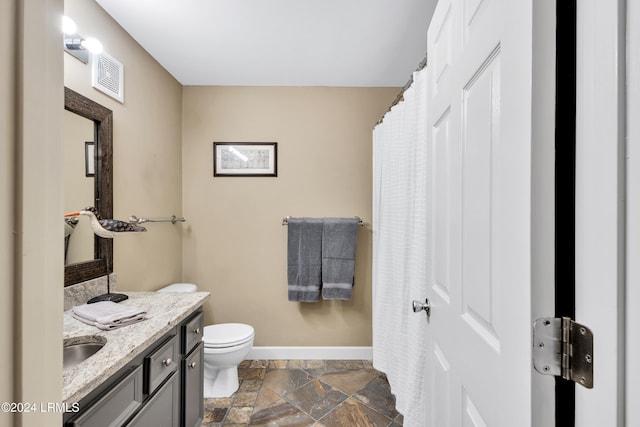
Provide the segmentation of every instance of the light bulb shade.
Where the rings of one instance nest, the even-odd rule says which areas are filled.
[[[77,27],[74,21],[70,18],[66,16],[62,16],[62,29],[64,34],[71,35],[76,33],[77,29]]]
[[[82,40],[81,45],[81,46],[86,49],[90,52],[94,54],[98,54],[102,52],[103,51],[103,47],[100,41],[94,38],[89,38]]]
[[[74,21],[68,17],[63,16],[62,21],[64,35],[63,40],[63,44],[64,50],[72,56],[84,63],[87,64],[89,59],[89,52],[96,54],[102,53],[103,49],[101,42],[94,38],[89,38],[85,39],[76,32],[76,25]]]

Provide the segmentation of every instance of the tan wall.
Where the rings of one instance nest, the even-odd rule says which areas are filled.
[[[12,256],[8,263],[4,260],[7,253],[3,249],[2,274],[10,274],[9,283],[13,283],[13,292],[3,293],[3,308],[14,320],[6,325],[10,330],[2,334],[3,350],[11,349],[13,361],[11,374],[2,376],[4,383],[12,380],[13,394],[2,401],[45,403],[60,402],[62,384],[62,315],[63,253],[59,238],[62,234],[62,135],[61,131],[63,91],[62,84],[62,59],[60,51],[60,17],[63,9],[62,0],[35,0],[31,1],[9,1],[10,6],[2,5],[2,26],[7,25],[15,35],[13,48],[4,49],[0,57],[9,69],[7,74],[2,73],[1,84],[11,86],[6,90],[2,90],[3,98],[1,117],[14,124],[1,132],[11,132],[7,145],[12,154],[3,159],[3,167],[8,160],[8,188],[2,190],[4,222],[9,223],[12,232],[9,238]],[[40,412],[30,413],[0,414],[1,423],[6,426],[13,421],[18,427],[60,425],[62,418],[60,413]],[[4,371],[5,357],[3,352],[2,361]],[[5,9],[17,10],[17,15]],[[14,21],[7,24],[5,18]],[[7,391],[2,384],[3,395]],[[6,215],[5,209],[12,211]]]
[[[12,95],[12,91],[16,84],[14,73],[15,69],[14,57],[16,46],[15,0],[0,2],[0,94],[7,94],[0,97],[0,217],[8,219],[14,217],[15,207],[13,197],[15,185],[14,175],[15,125],[14,107],[16,99]],[[13,345],[16,322],[14,308],[14,273],[13,220],[0,221],[0,282],[2,286],[3,297],[0,301],[0,379],[0,401],[5,402],[13,400],[14,358]],[[13,418],[11,414],[1,414],[0,419],[0,427],[8,427],[13,425]]]
[[[65,14],[76,22],[79,34],[85,37],[96,37],[102,42],[105,52],[124,65],[124,104],[91,87],[91,67],[80,62],[68,54],[64,54],[65,85],[112,110],[114,115],[114,217],[125,221],[132,215],[155,218],[181,214],[181,110],[182,86],[144,50],[94,1],[80,0],[65,0]],[[118,288],[124,290],[153,290],[164,284],[181,280],[181,253],[182,225],[160,224],[147,224],[148,233],[123,236],[114,240],[114,270],[118,275]]]
[[[183,269],[185,281],[194,282],[203,290],[212,291],[212,297],[205,306],[206,323],[245,322],[256,327],[256,346],[371,346],[371,263],[372,239],[370,226],[360,229],[357,242],[356,281],[353,299],[349,301],[325,301],[318,303],[300,303],[287,301],[286,274],[286,228],[281,225],[284,216],[359,216],[366,222],[371,222],[372,168],[371,134],[373,127],[398,93],[399,88],[197,87],[185,87],[183,101],[183,208],[187,221],[183,243]],[[278,141],[278,178],[243,178],[213,177],[213,141]]]

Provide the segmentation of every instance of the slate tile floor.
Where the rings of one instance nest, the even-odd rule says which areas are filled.
[[[395,401],[384,374],[374,369],[369,361],[348,360],[246,360],[239,365],[240,389],[229,398],[205,399],[203,427],[236,427],[245,426],[286,427],[402,427],[402,416],[395,409]]]

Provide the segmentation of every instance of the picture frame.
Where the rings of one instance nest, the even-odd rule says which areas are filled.
[[[213,142],[213,163],[214,177],[277,177],[277,142]]]
[[[95,144],[92,142],[85,142],[85,177],[95,177]]]

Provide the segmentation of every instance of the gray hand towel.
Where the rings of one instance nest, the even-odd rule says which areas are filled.
[[[323,223],[322,219],[304,218],[288,218],[288,248],[287,258],[288,266],[288,301],[315,302],[320,301],[320,292],[322,280],[321,274],[322,264],[322,237]]]
[[[354,280],[354,274],[358,218],[324,218],[323,223],[322,252],[322,299],[335,299],[346,300],[351,299]]]

